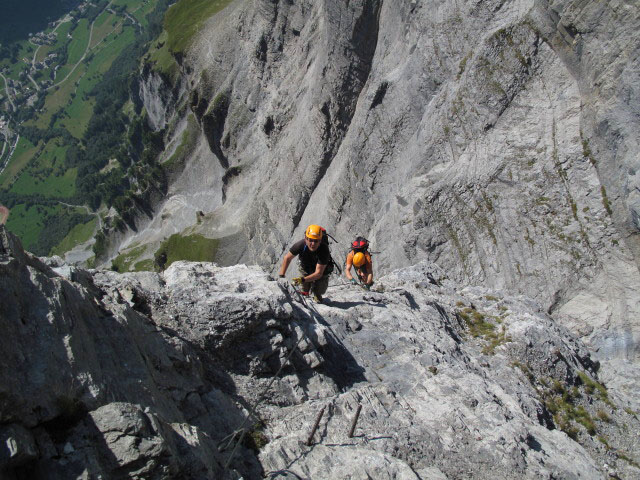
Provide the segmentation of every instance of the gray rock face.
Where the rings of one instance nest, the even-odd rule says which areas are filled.
[[[483,287],[461,287],[446,278],[444,271],[427,261],[380,278],[371,293],[334,281],[323,304],[310,304],[283,281],[274,281],[259,267],[177,262],[161,274],[86,271],[47,260],[54,268],[22,251],[18,241],[0,226],[0,313],[3,368],[0,372],[0,468],[4,478],[203,478],[481,478],[640,478],[637,405],[598,382],[598,367],[583,344],[544,312],[541,305],[524,297],[506,296]]]
[[[361,301],[354,301],[353,292],[336,292],[326,304],[318,306],[315,314],[327,321],[355,360],[368,382],[354,384],[346,393],[309,402],[283,414],[273,409],[267,432],[273,438],[260,458],[273,471],[292,470],[302,477],[347,478],[351,468],[372,478],[433,478],[455,478],[601,478],[603,464],[611,462],[593,453],[602,449],[585,431],[578,433],[582,447],[564,444],[568,438],[557,430],[548,430],[548,422],[562,423],[560,409],[553,415],[545,409],[555,407],[551,397],[576,395],[557,388],[557,381],[586,389],[570,379],[581,378],[594,367],[584,346],[568,341],[567,332],[553,323],[536,304],[523,298],[498,298],[484,288],[455,289],[447,280],[440,286],[430,284],[428,278],[442,278],[442,272],[424,264],[383,277],[378,288],[385,292],[365,294]],[[413,472],[396,471],[391,465],[382,475],[377,469],[392,463],[374,455],[368,463],[358,461],[371,449],[405,460],[412,468]],[[309,449],[305,444],[309,430],[300,428],[303,423],[310,424],[323,406],[326,410],[315,438],[325,449]],[[357,405],[363,405],[354,438],[347,437]],[[480,334],[484,322],[496,324],[492,334]],[[345,448],[351,450],[353,458],[343,458]],[[550,454],[556,448],[568,456]],[[589,402],[586,394],[578,403]],[[638,475],[633,470],[622,475]]]
[[[163,129],[167,126],[167,122],[174,113],[176,99],[178,92],[173,89],[167,89],[165,79],[160,75],[147,67],[142,73],[143,79],[140,85],[140,89],[139,96],[145,107],[149,124],[155,130],[159,130]]]
[[[640,301],[637,173],[639,128],[638,5],[627,2],[559,1],[533,0],[448,2],[416,0],[410,2],[358,1],[285,1],[250,0],[234,3],[209,22],[184,60],[180,87],[165,85],[163,90],[180,92],[164,102],[159,78],[147,77],[144,100],[157,128],[170,120],[168,158],[190,122],[196,123],[193,154],[154,219],[124,244],[155,242],[192,224],[192,230],[221,240],[219,264],[257,263],[270,269],[309,223],[321,223],[345,243],[358,233],[368,237],[377,251],[376,266],[382,273],[423,260],[435,261],[455,280],[525,294],[541,302],[545,309],[587,342],[599,359],[638,360]],[[197,209],[208,214],[199,225],[194,225]]]

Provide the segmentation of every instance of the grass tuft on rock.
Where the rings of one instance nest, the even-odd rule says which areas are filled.
[[[472,337],[476,338],[479,337],[483,337],[494,332],[495,326],[485,320],[486,318],[484,314],[472,308],[468,307],[458,313],[460,317],[464,320]]]
[[[247,432],[243,439],[243,443],[245,447],[250,449],[257,453],[265,446],[270,442],[267,437],[264,433],[264,424],[260,422],[254,425],[252,429]]]
[[[620,459],[625,461],[636,468],[640,468],[640,465],[627,455],[625,453],[621,452],[616,452],[617,457]]]
[[[541,392],[542,398],[546,408],[553,416],[554,422],[558,428],[566,433],[573,439],[577,438],[578,430],[575,423],[582,425],[590,436],[595,436],[597,429],[594,419],[584,406],[578,404],[578,401],[583,398],[580,388],[576,386],[569,389],[561,382],[554,378],[551,382],[540,382],[546,386]],[[608,398],[603,398],[600,393],[604,387],[593,380],[589,379],[589,384],[583,379],[584,392],[588,395],[598,394],[600,400],[607,402]],[[596,414],[597,421],[605,422],[611,421],[609,417],[603,410],[599,410]],[[583,372],[579,372],[580,379],[581,377],[589,378]]]
[[[609,398],[607,390],[603,385],[592,379],[583,372],[578,372],[578,376],[585,387],[585,391],[589,394],[593,394],[597,392],[598,397],[604,402],[608,405],[615,408],[614,405]]]
[[[487,319],[495,319],[499,324],[500,320],[494,317],[488,316],[470,307],[468,307],[458,312],[458,316],[464,321],[468,329],[470,335],[474,338],[482,338],[489,343],[483,347],[482,352],[485,354],[493,355],[498,346],[511,341],[511,337],[506,335],[506,331],[504,326],[498,331],[496,331],[496,326]]]
[[[529,367],[529,366],[518,361],[514,361],[513,363],[512,361],[512,366],[519,368],[527,378],[533,387],[536,383],[536,379],[535,376]]]
[[[495,351],[496,347],[505,343],[512,341],[512,339],[510,336],[506,335],[506,331],[504,325],[499,332],[492,332],[486,336],[489,343],[482,348],[482,353],[492,355],[496,352]]]

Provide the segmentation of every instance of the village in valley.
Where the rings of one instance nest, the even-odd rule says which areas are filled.
[[[48,24],[46,30],[28,34],[28,39],[8,49],[12,54],[7,58],[4,54],[7,50],[0,50],[0,78],[3,82],[3,87],[0,93],[0,133],[3,143],[10,144],[16,137],[15,126],[29,120],[35,115],[43,112],[43,101],[50,90],[60,86],[67,80],[71,80],[71,73],[76,70],[81,62],[87,63],[104,42],[109,35],[117,36],[126,22],[140,28],[140,23],[126,11],[126,5],[113,6],[113,1],[106,5],[98,3],[83,2],[72,11],[61,18]],[[102,17],[105,24],[111,19],[111,31],[104,33],[98,42],[93,34],[95,23]],[[87,37],[87,27],[91,16],[95,17],[89,27]],[[9,160],[4,158],[6,153],[4,150],[0,160]],[[76,79],[77,88],[80,79]],[[61,78],[60,71],[65,74]],[[81,56],[77,58],[79,51]]]
[[[105,87],[100,88],[105,74],[119,62],[124,51],[139,41],[139,35],[149,24],[149,20],[154,14],[159,0],[93,0],[80,3],[41,30],[26,33],[23,39],[0,45],[0,205],[8,205],[12,212],[7,223],[8,228],[20,237],[27,248],[36,248],[46,226],[58,223],[55,219],[71,216],[84,225],[82,237],[70,240],[74,244],[92,237],[99,222],[96,212],[88,216],[86,206],[77,193],[78,166],[67,160],[69,149],[83,149],[84,139],[97,103],[105,94]],[[56,245],[46,244],[40,250],[46,251]]]

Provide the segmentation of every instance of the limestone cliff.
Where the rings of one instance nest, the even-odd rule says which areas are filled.
[[[195,232],[220,240],[217,262],[225,266],[243,262],[271,268],[308,222],[322,223],[345,245],[356,233],[368,236],[377,252],[376,267],[381,273],[424,260],[435,262],[454,280],[529,295],[586,341],[599,359],[617,362],[615,369],[637,369],[640,302],[637,177],[639,125],[638,30],[640,15],[638,4],[627,2],[521,0],[441,1],[238,0],[210,20],[181,64],[182,74],[173,86],[144,69],[141,94],[154,127],[166,127],[168,148],[161,161],[174,162],[176,151],[183,152],[168,195],[151,218],[143,218],[120,248],[143,244],[155,245],[174,232]]]

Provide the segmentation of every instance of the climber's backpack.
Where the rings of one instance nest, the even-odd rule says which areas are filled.
[[[330,252],[329,261],[325,270],[325,275],[331,274],[334,270],[334,268],[338,270],[339,274],[343,274],[341,270],[337,263],[333,259]],[[325,229],[321,227],[323,234],[321,243],[329,247],[329,238],[331,238],[335,244],[337,242],[334,237],[330,236]]]
[[[369,241],[365,238],[361,236],[357,236],[355,240],[351,243],[351,250],[355,253],[359,252],[366,253],[368,252],[369,245]]]

